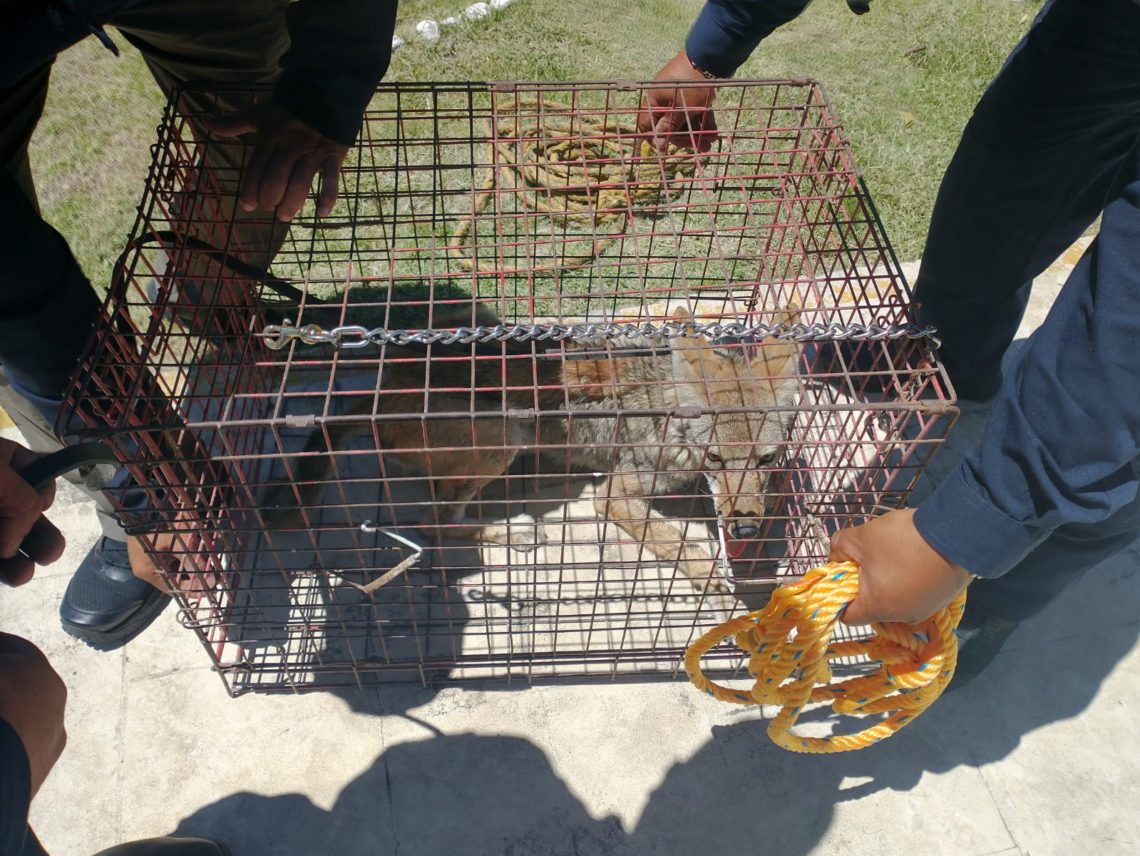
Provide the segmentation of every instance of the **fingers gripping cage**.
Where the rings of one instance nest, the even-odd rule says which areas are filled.
[[[634,130],[643,84],[396,84],[380,87],[340,177],[340,198],[330,217],[315,219],[313,197],[289,226],[234,208],[252,142],[211,138],[178,96],[166,108],[137,220],[64,414],[70,433],[105,438],[128,464],[134,484],[116,498],[178,593],[182,621],[197,633],[231,693],[364,685],[388,681],[534,680],[555,676],[679,675],[684,648],[725,615],[757,608],[776,582],[825,560],[831,533],[903,502],[957,412],[927,330],[910,317],[908,290],[836,119],[817,85],[808,81],[718,82],[718,140],[705,155],[676,147],[660,157]],[[742,664],[728,648],[710,654],[711,674],[732,675]]]

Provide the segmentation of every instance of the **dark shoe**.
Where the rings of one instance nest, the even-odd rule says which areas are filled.
[[[220,842],[206,839],[163,837],[125,843],[99,852],[94,856],[231,856],[230,851]]]
[[[131,574],[126,543],[102,537],[89,552],[80,565],[69,584],[60,606],[61,625],[67,633],[100,651],[111,651],[123,646],[150,625],[171,601],[171,597]]]
[[[1000,651],[1008,638],[1018,626],[1020,622],[977,610],[972,612],[967,604],[966,611],[955,633],[958,639],[959,652],[955,674],[947,688],[947,692],[964,686],[984,670]]]

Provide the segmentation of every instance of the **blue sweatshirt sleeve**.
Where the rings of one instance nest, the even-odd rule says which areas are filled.
[[[1136,499],[1138,492],[1136,464],[1140,457],[1140,252],[1140,157],[1131,156],[1122,192],[1104,210],[1100,233],[1071,274],[1041,328],[1029,339],[996,400],[981,443],[916,511],[915,523],[920,533],[939,553],[980,577],[997,577],[1007,572],[1057,528],[1068,523],[1094,524],[1104,521]]]
[[[762,39],[784,24],[796,18],[812,0],[708,0],[686,38],[685,49],[691,62],[701,69],[721,78],[731,77],[747,59]]]

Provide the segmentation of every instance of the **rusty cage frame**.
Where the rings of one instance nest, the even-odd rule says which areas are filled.
[[[910,293],[837,118],[816,82],[789,80],[717,82],[718,140],[700,157],[682,149],[658,156],[634,130],[644,83],[400,83],[381,86],[340,176],[340,199],[331,215],[317,219],[312,198],[290,225],[235,210],[233,195],[248,160],[250,141],[217,139],[195,130],[205,93],[177,93],[165,110],[136,223],[61,419],[61,432],[109,442],[132,476],[114,492],[130,532],[140,534],[177,592],[181,622],[197,634],[231,693],[353,686],[396,680],[444,683],[480,679],[678,675],[685,646],[728,613],[757,607],[778,580],[801,574],[827,557],[827,536],[883,508],[901,505],[958,412],[946,377],[910,312]],[[763,356],[795,340],[794,367],[775,371],[793,393],[758,406],[689,405],[667,396],[597,414],[614,440],[593,445],[617,467],[633,453],[619,443],[674,450],[685,421],[710,420],[714,437],[733,415],[774,416],[783,427],[776,454],[748,465],[767,485],[767,513],[744,539],[717,514],[707,448],[697,448],[693,490],[662,487],[679,460],[662,453],[641,471],[689,545],[709,555],[711,572],[736,591],[729,601],[691,586],[679,567],[607,519],[591,501],[607,468],[576,466],[571,440],[544,450],[532,422],[583,419],[567,393],[572,361],[587,360],[612,387],[630,347],[660,369],[679,340]],[[457,537],[441,507],[459,456],[477,467],[506,451],[510,468],[473,495],[467,515],[503,524],[503,543]],[[714,674],[740,670],[740,655],[726,647],[709,655]],[[470,440],[432,440],[432,428],[470,433]],[[281,523],[268,492],[295,506]],[[780,309],[795,305],[798,326],[782,324]],[[648,424],[661,426],[661,436],[628,437]],[[425,387],[394,389],[401,377],[421,378]],[[697,328],[673,328],[683,306]]]

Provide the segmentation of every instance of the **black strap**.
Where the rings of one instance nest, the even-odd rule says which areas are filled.
[[[18,474],[35,489],[39,491],[57,478],[71,471],[82,467],[103,464],[119,465],[119,461],[109,447],[99,442],[87,442],[66,447],[58,451],[37,459],[30,464],[18,470]]]
[[[274,292],[285,299],[299,302],[305,299],[305,294],[286,280],[257,265],[248,263],[233,255],[196,237],[167,230],[153,232],[136,239],[128,249],[154,244],[171,251],[176,251],[183,247],[192,251],[213,257],[219,265],[238,275],[261,283]],[[307,302],[321,304],[325,302],[310,295]]]

